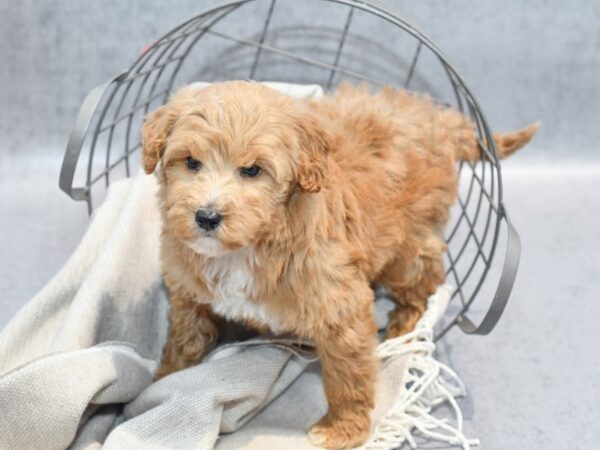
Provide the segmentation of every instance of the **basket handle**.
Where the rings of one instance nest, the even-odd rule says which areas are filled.
[[[515,229],[505,214],[508,235],[507,242],[507,247],[504,264],[497,289],[490,307],[481,323],[477,326],[465,315],[459,316],[457,323],[463,332],[468,334],[487,335],[493,330],[502,315],[507,303],[515,281],[520,259],[521,245],[519,236]]]
[[[87,188],[73,188],[73,181],[77,164],[87,132],[89,128],[92,118],[101,100],[108,88],[117,82],[120,82],[128,73],[124,72],[91,90],[86,97],[80,108],[68,141],[61,169],[59,180],[59,188],[75,200],[87,200]]]

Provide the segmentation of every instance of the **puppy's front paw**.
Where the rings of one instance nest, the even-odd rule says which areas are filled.
[[[330,449],[347,449],[356,447],[361,445],[367,440],[370,430],[370,421],[369,417],[354,415],[343,418],[331,418],[330,415],[326,415],[310,428],[308,435],[309,440],[313,445]]]

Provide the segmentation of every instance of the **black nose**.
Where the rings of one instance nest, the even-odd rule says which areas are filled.
[[[196,212],[195,217],[196,222],[201,229],[208,231],[215,229],[219,225],[222,220],[222,216],[213,208],[201,208]]]

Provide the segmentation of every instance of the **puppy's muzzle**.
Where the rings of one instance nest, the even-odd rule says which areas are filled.
[[[209,231],[213,230],[218,227],[222,220],[222,216],[216,209],[212,208],[202,208],[197,210],[195,216],[195,220],[197,224],[201,229],[205,231]]]

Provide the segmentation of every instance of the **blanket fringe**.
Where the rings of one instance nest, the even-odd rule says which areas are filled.
[[[439,291],[429,299],[428,308],[413,332],[381,343],[377,348],[377,354],[381,361],[405,355],[409,355],[401,389],[395,404],[376,426],[372,436],[364,448],[371,450],[378,450],[398,448],[406,442],[414,449],[418,446],[413,435],[415,429],[425,437],[452,445],[461,446],[464,450],[468,450],[473,446],[479,445],[479,440],[467,438],[463,431],[463,416],[455,398],[466,395],[466,389],[463,383],[454,371],[434,358],[433,326],[445,308],[444,300],[440,298],[444,293]],[[454,424],[448,420],[435,417],[432,413],[435,408],[444,403],[448,403],[454,415]]]

